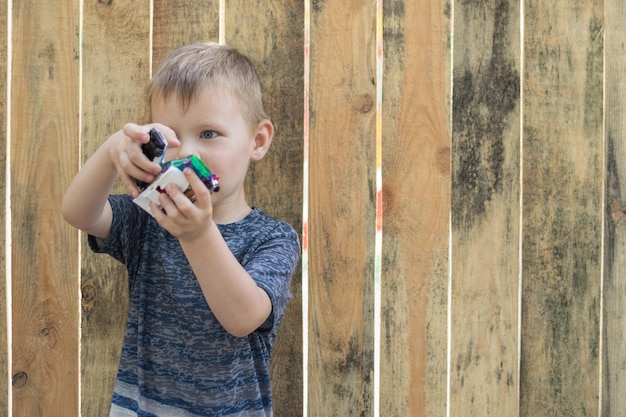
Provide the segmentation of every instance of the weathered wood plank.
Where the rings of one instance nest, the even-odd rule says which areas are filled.
[[[493,0],[484,2],[456,4],[454,10],[454,38],[452,140],[452,228],[450,376],[450,415],[516,416],[518,412],[518,327],[520,171],[520,30],[519,1]]]
[[[431,1],[412,1],[383,2],[383,45],[384,57],[382,125],[383,225],[382,272],[380,410],[382,416],[441,416],[446,415],[448,254],[450,195],[450,46],[449,42],[450,4],[447,0]]]
[[[246,191],[250,204],[260,207],[269,214],[290,223],[297,231],[302,231],[302,181],[303,165],[304,45],[303,35],[304,15],[304,3],[296,0],[253,1],[247,0],[229,0],[226,5],[224,34],[226,43],[237,48],[253,61],[261,79],[265,110],[275,126],[275,135],[271,149],[262,162],[251,166],[246,187]],[[274,412],[277,417],[301,415],[303,407],[302,323],[302,299],[301,276],[299,272],[293,277],[292,288],[293,298],[286,312],[275,344],[271,372],[274,401]]]
[[[81,161],[85,162],[107,138],[129,121],[140,123],[146,121],[146,107],[143,87],[149,78],[150,51],[149,47],[150,5],[148,0],[123,0],[112,2],[84,2],[82,122]],[[81,410],[83,416],[108,416],[128,310],[128,296],[127,273],[123,266],[109,257],[92,253],[83,234],[82,239],[82,261],[81,282],[82,304],[81,371]],[[116,191],[125,192],[121,184]]]
[[[309,414],[315,416],[367,416],[373,414],[373,318],[375,209],[376,74],[376,5],[373,1],[352,0],[341,2],[311,2],[310,88],[309,211],[309,335],[308,394]]]
[[[524,417],[543,415],[556,416],[597,416],[599,408],[599,361],[600,323],[603,142],[603,47],[604,13],[602,0],[579,2],[565,7],[552,1],[532,0],[525,2],[523,166],[522,291],[520,414]]]
[[[173,2],[169,0],[154,0],[153,35],[153,69],[155,70],[168,52],[179,46],[196,42],[218,41],[219,33],[219,0],[194,0]]]
[[[0,194],[2,201],[0,205],[0,224],[5,226],[7,217],[5,200],[7,189],[6,165],[7,133],[7,113],[9,109],[9,103],[7,103],[7,64],[11,59],[8,55],[7,43],[8,35],[8,16],[7,12],[8,2],[1,2],[0,7],[0,171],[2,175],[0,179]],[[7,339],[8,333],[6,293],[7,289],[5,279],[7,270],[5,250],[7,243],[6,227],[0,227],[0,277],[4,277],[0,281],[0,353],[0,374],[9,376],[8,361],[8,348]],[[0,415],[9,415],[8,404],[8,379],[4,378],[0,383]]]
[[[149,79],[150,50],[149,45],[150,17],[150,3],[146,1],[90,2],[84,5],[83,58],[83,93],[82,160],[86,161],[105,140],[125,123],[131,121],[141,123],[147,121],[147,108],[143,96],[143,87]],[[82,272],[82,317],[81,384],[82,414],[86,416],[108,416],[128,310],[128,295],[127,274],[125,268],[110,257],[92,254],[83,235]],[[122,186],[118,192],[125,192]]]
[[[605,70],[606,106],[605,113],[606,170],[605,217],[603,316],[602,389],[601,416],[606,417],[626,417],[626,338],[626,187],[626,88],[626,60],[626,47],[624,43],[626,36],[626,4],[621,0],[605,0]]]
[[[78,22],[78,2],[65,2],[58,4],[44,1],[8,2],[12,10],[12,37],[11,118],[11,173],[12,315],[13,415],[35,417],[47,415],[78,415],[79,345],[79,311],[77,295],[78,234],[62,221],[60,214],[61,198],[77,168],[79,127],[78,122]]]

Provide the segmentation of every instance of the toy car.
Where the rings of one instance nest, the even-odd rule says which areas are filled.
[[[165,187],[169,184],[173,183],[177,185],[182,192],[193,202],[195,201],[195,194],[184,175],[182,171],[187,167],[191,168],[211,192],[219,192],[219,177],[211,172],[201,160],[197,156],[193,155],[185,158],[169,161],[163,164],[163,168],[161,174],[132,201],[151,214],[150,203],[153,203],[160,207],[159,195],[165,192]]]
[[[156,128],[150,129],[150,141],[146,144],[142,145],[142,149],[146,157],[160,164],[162,168],[161,174],[150,184],[136,181],[142,192],[132,201],[146,211],[151,214],[150,204],[153,203],[160,207],[159,199],[159,195],[165,192],[165,188],[168,184],[173,183],[177,185],[192,202],[195,201],[195,194],[193,190],[182,172],[186,168],[191,168],[211,192],[219,192],[219,177],[208,169],[201,159],[194,155],[189,156],[185,158],[163,162],[167,146],[167,142],[164,136]]]

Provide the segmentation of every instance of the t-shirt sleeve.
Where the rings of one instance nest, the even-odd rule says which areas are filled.
[[[89,247],[96,253],[103,253],[108,254],[120,262],[126,265],[129,271],[136,270],[138,265],[137,249],[141,244],[143,237],[143,215],[141,209],[132,202],[132,197],[128,195],[113,195],[108,197],[113,212],[111,230],[107,239],[102,239],[89,235],[88,240]]]
[[[253,257],[243,266],[255,281],[269,296],[272,304],[272,313],[259,329],[263,331],[270,331],[279,324],[282,319],[285,309],[291,298],[290,283],[300,257],[300,248],[298,236],[292,228],[282,222],[279,227],[267,236],[259,246]]]

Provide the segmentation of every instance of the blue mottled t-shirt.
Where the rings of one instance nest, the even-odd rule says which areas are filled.
[[[268,216],[255,207],[246,218],[233,224],[217,225],[229,248],[260,288],[266,291],[272,301],[272,314],[258,330],[243,338],[234,337],[223,328],[211,311],[178,240],[158,225],[154,219],[133,203],[129,195],[109,197],[113,212],[113,221],[109,238],[105,241],[89,236],[89,245],[96,252],[107,253],[127,266],[130,295],[129,314],[110,416],[192,417],[203,416],[272,416],[272,404],[269,374],[270,356],[277,329],[290,298],[290,281],[300,256],[298,236],[291,226]]]

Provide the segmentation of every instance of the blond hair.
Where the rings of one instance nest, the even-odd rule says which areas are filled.
[[[151,107],[155,99],[160,98],[166,99],[174,92],[183,109],[187,109],[191,102],[196,99],[200,91],[204,87],[233,94],[240,101],[243,115],[253,129],[260,121],[268,118],[263,107],[261,89],[258,75],[254,66],[248,58],[233,48],[225,45],[210,42],[185,45],[173,50],[166,56],[148,84],[147,93],[148,102]]]

